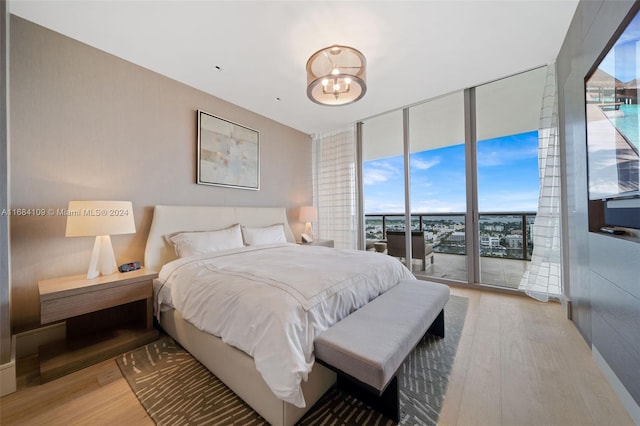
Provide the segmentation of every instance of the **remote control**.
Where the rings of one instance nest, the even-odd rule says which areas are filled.
[[[611,227],[610,227],[605,226],[600,228],[600,231],[611,234],[618,235],[624,235],[625,233],[625,231]]]

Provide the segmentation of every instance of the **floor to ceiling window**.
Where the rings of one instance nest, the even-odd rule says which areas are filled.
[[[362,139],[367,142],[362,144],[363,169],[362,178],[363,182],[365,221],[365,237],[368,243],[369,249],[376,249],[381,252],[386,251],[386,230],[405,231],[404,165],[403,121],[401,109],[367,120],[362,129]]]
[[[545,67],[479,86],[475,88],[476,131],[477,137],[476,148],[477,186],[479,219],[478,224],[480,260],[480,272],[479,283],[517,288],[530,260],[533,247],[530,230],[536,215],[539,192],[538,155],[538,129],[546,72]]]
[[[421,223],[419,230],[423,232],[428,249],[434,252],[434,261],[426,263],[428,267],[417,272],[425,276],[467,281],[467,256],[465,236],[466,188],[466,172],[464,118],[464,96],[462,91],[429,101],[413,107],[409,108],[409,123],[411,198],[411,216]]]
[[[365,233],[369,249],[386,252],[387,231],[405,230],[406,212],[410,212],[410,228],[424,236],[427,251],[433,251],[433,265],[429,260],[424,271],[418,258],[411,264],[414,274],[446,281],[450,280],[517,288],[533,249],[529,232],[536,214],[538,197],[537,132],[546,66],[468,90],[475,102],[465,113],[464,91],[453,93],[401,110],[391,112],[362,122],[363,186]],[[409,120],[403,124],[403,112]],[[405,193],[405,175],[409,181]],[[465,118],[468,126],[465,134]]]

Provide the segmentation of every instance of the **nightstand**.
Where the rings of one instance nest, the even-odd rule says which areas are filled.
[[[334,240],[330,240],[324,239],[326,240],[319,239],[317,239],[310,243],[306,243],[302,242],[301,245],[321,246],[329,247],[333,248],[334,246]]]
[[[66,340],[41,346],[39,350],[41,381],[46,382],[56,378],[148,343],[158,338],[159,332],[153,326],[153,280],[158,274],[143,268],[135,271],[120,273],[89,279],[84,275],[79,275],[39,281],[38,286],[40,296],[41,324],[48,324],[66,319]]]

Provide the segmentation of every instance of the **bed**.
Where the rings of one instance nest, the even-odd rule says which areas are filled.
[[[310,250],[319,250],[318,256],[336,256],[337,250],[324,247],[296,247],[294,237],[287,220],[286,208],[185,206],[156,206],[145,250],[145,268],[161,272],[156,288],[158,301],[166,301],[167,294],[181,295],[169,278],[175,276],[191,278],[182,271],[196,268],[217,270],[221,261],[224,265],[239,256],[252,256],[250,265],[256,264],[257,272],[250,272],[269,280],[270,271],[259,268],[261,263],[277,263],[278,259],[287,258],[298,252],[306,250],[310,258],[317,254]],[[231,389],[270,423],[274,425],[294,425],[335,382],[336,374],[317,363],[313,363],[313,356],[306,353],[306,359],[310,360],[311,370],[303,373],[299,387],[303,400],[275,396],[281,390],[273,385],[273,377],[265,377],[265,368],[257,362],[263,358],[264,349],[245,348],[246,352],[235,347],[243,347],[241,342],[237,342],[222,333],[223,339],[203,330],[207,328],[197,321],[207,313],[195,315],[190,309],[180,312],[186,302],[176,299],[158,311],[159,321],[162,328]],[[236,223],[248,228],[260,228],[282,223],[285,242],[264,247],[252,247],[226,251],[213,255],[195,255],[177,259],[176,250],[167,240],[167,236],[180,232],[218,230],[233,227]],[[385,287],[368,282],[375,273],[367,278],[358,278],[359,282],[367,281],[365,291],[372,294],[356,297],[358,304],[362,305],[361,298],[371,298],[413,275],[396,260],[380,254],[368,253],[362,261],[368,271],[373,269],[373,263],[387,264],[386,268],[392,268],[392,272],[381,270],[380,275]],[[340,285],[331,287],[330,294],[338,294],[343,280],[339,277],[340,267],[326,268],[332,270],[331,281]],[[329,308],[319,303],[308,308],[316,318],[319,312],[334,311],[334,307]],[[301,268],[310,260],[305,259],[292,275],[294,281],[306,281]],[[313,331],[302,331],[301,335],[308,343],[313,341]],[[258,255],[261,251],[274,257],[267,262],[260,262]],[[290,289],[284,288],[284,296],[277,299],[295,299]],[[230,278],[240,280],[245,273],[234,272]],[[271,279],[270,284],[277,283],[282,272],[273,271],[278,280]],[[347,257],[357,253],[342,252]],[[306,282],[311,287],[313,283],[310,277]],[[326,327],[315,325],[310,329]],[[366,252],[357,252],[358,257]],[[255,358],[246,353],[255,354]]]

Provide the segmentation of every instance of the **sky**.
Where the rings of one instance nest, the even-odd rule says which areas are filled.
[[[625,49],[623,50],[612,48],[598,67],[622,82],[625,83],[640,77],[640,46],[638,45],[640,41],[640,14],[637,14],[625,29],[616,42],[615,47],[622,46],[628,43],[632,45],[632,49]],[[616,53],[622,53],[623,57],[616,58]],[[630,58],[625,55],[636,55]]]
[[[479,212],[537,212],[539,189],[538,164],[538,139],[536,131],[477,142]],[[412,154],[410,159],[411,191],[411,204],[413,213],[443,213],[452,212],[461,213],[466,210],[465,156],[464,145],[461,144]],[[400,156],[368,161],[363,164],[363,173],[365,214],[384,213],[404,213],[403,156]]]

